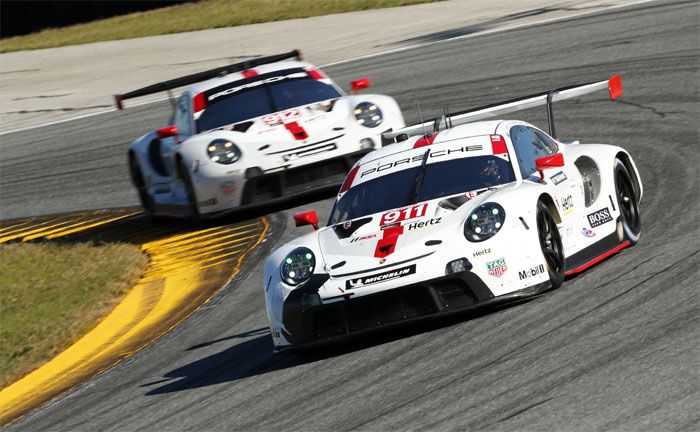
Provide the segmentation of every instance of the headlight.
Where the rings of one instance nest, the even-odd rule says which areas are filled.
[[[500,230],[504,223],[506,215],[504,210],[499,204],[493,203],[485,203],[476,208],[469,216],[466,221],[464,227],[464,233],[467,240],[474,242],[480,242],[488,239],[492,237]]]
[[[214,162],[225,164],[230,164],[236,162],[240,157],[240,151],[236,145],[232,142],[224,139],[217,139],[208,144],[207,152],[210,159]]]
[[[357,122],[362,125],[366,127],[371,128],[375,127],[381,124],[383,120],[383,115],[381,111],[378,106],[373,103],[367,102],[360,102],[355,108],[353,112]]]
[[[281,275],[284,282],[290,285],[297,285],[307,280],[312,276],[315,266],[315,257],[313,253],[310,249],[303,247],[299,247],[288,254],[282,263],[281,268]]]

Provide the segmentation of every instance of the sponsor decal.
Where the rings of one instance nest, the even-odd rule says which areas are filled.
[[[613,220],[608,207],[597,211],[586,216],[592,229],[593,228],[600,226]]]
[[[360,241],[368,240],[369,239],[375,238],[378,236],[375,234],[371,234],[367,235],[356,237],[350,240],[350,243],[354,243]]]
[[[558,185],[568,179],[564,172],[561,171],[557,173],[550,177],[550,180],[556,185]]]
[[[569,226],[567,226],[563,232],[564,236],[569,237],[573,234],[573,227]]]
[[[360,176],[361,178],[369,174],[376,172],[380,172],[391,169],[403,164],[409,164],[415,162],[421,162],[426,154],[421,154],[410,158],[406,158],[391,162],[363,171]],[[457,147],[450,149],[432,151],[427,157],[431,159],[449,155],[453,153],[474,151],[483,149],[482,145],[469,146]]]
[[[571,195],[567,195],[566,197],[561,200],[561,205],[565,215],[569,213],[573,210],[574,206],[573,203],[573,199]]]
[[[226,181],[228,182],[221,183],[220,186],[220,190],[223,194],[228,196],[229,195],[233,194],[236,190],[236,185],[235,181]]]
[[[491,249],[489,248],[473,252],[473,257],[480,257],[491,253]]]
[[[590,238],[594,237],[596,236],[595,232],[584,227],[583,229],[582,227],[582,233],[585,237]]]
[[[273,125],[282,123],[287,120],[295,119],[296,118],[301,117],[301,112],[297,109],[290,110],[271,114],[261,117],[262,122],[268,125]]]
[[[488,273],[493,276],[497,277],[501,277],[507,270],[507,266],[504,258],[501,258],[487,263]]]
[[[216,205],[218,201],[217,200],[216,198],[212,198],[207,200],[201,201],[199,203],[199,207],[204,207]]]
[[[405,220],[422,217],[425,215],[427,208],[427,203],[415,205],[401,209],[387,212],[382,215],[380,221],[380,226],[392,224]]]
[[[339,239],[345,239],[351,237],[356,230],[373,220],[372,217],[363,218],[354,220],[348,220],[333,226],[333,230]]]
[[[537,266],[523,271],[519,271],[518,273],[519,275],[519,279],[522,280],[541,274],[545,273],[545,266],[541,264]]]
[[[437,217],[439,218],[433,218],[427,221],[417,222],[411,223],[407,226],[409,231],[421,228],[423,228],[430,225],[435,225],[441,223],[441,217]]]
[[[467,192],[465,195],[468,199],[472,199],[476,197],[479,193],[479,191],[469,191],[471,192]]]
[[[384,272],[354,279],[350,279],[346,281],[346,290],[357,288],[403,277],[416,273],[416,265],[414,264],[409,266]]]

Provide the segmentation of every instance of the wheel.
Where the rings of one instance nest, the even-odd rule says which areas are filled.
[[[540,201],[537,206],[537,214],[536,219],[540,246],[545,259],[547,270],[552,284],[552,288],[557,288],[561,286],[564,280],[565,266],[565,259],[560,235],[554,219],[549,209],[544,203]]]
[[[621,216],[621,223],[625,233],[633,246],[639,241],[641,231],[641,219],[638,204],[639,199],[636,195],[635,189],[631,179],[632,178],[626,166],[620,159],[615,159],[614,173],[616,197]]]
[[[193,184],[191,178],[187,169],[183,161],[181,159],[178,164],[178,169],[180,177],[183,181],[185,186],[188,203],[190,212],[190,216],[195,224],[199,224],[201,221],[201,216],[198,208],[198,204]]]
[[[147,189],[143,175],[138,163],[133,156],[130,159],[130,165],[132,180],[138,192],[139,198],[146,217],[153,220],[154,201]]]

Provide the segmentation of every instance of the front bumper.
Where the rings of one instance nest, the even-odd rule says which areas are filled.
[[[312,278],[306,286],[292,291],[285,301],[283,307],[284,336],[293,348],[308,346],[382,329],[401,323],[466,311],[491,303],[495,299],[493,294],[482,280],[475,273],[464,271],[385,291],[355,298],[349,297],[332,303],[322,304],[318,295],[318,290],[327,278],[318,277]]]

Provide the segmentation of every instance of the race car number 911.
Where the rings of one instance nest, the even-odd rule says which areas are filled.
[[[422,217],[426,214],[427,204],[424,203],[405,208],[384,213],[381,218],[380,225],[384,225],[391,224],[399,222],[410,219]]]

